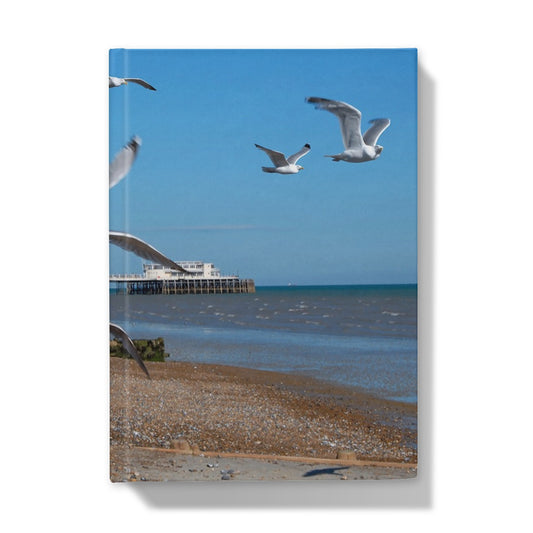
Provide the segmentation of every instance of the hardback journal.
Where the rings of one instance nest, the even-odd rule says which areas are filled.
[[[403,479],[417,476],[418,408],[417,371],[417,53],[415,49],[240,49],[200,50],[112,49],[109,55],[109,182],[110,473],[111,481],[241,481]]]

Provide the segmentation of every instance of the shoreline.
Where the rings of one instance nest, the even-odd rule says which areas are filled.
[[[195,449],[195,455],[183,456],[173,450],[181,458],[186,457],[189,462],[204,461],[207,456],[226,457],[228,461],[251,461],[262,465],[286,463],[290,456],[301,462],[307,458],[313,463],[334,460],[339,453],[349,452],[358,464],[354,468],[373,469],[382,467],[362,463],[397,464],[403,467],[399,477],[413,477],[416,473],[417,453],[416,404],[405,403],[379,399],[348,387],[301,376],[225,365],[169,361],[162,363],[147,362],[151,380],[145,378],[132,360],[110,358],[110,399],[111,481],[136,480],[135,471],[151,457],[154,465],[163,451],[169,451],[176,439],[184,439]],[[171,465],[168,472],[143,475],[145,480],[168,479],[205,479],[205,468],[192,467],[188,477],[173,478]],[[272,479],[264,472],[260,479]],[[358,470],[356,478],[367,475]]]

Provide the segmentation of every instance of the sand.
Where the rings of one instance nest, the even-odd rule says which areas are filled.
[[[337,386],[300,376],[228,366],[174,362],[146,363],[152,378],[148,380],[132,360],[111,358],[110,399],[110,476],[112,481],[212,480],[223,481],[318,479],[381,479],[415,477],[417,463],[416,440],[416,405],[377,399],[350,388]],[[178,441],[191,448],[177,451]]]

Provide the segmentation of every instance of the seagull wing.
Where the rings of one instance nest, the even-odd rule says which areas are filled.
[[[126,250],[134,253],[140,257],[184,273],[188,273],[188,271],[184,269],[176,263],[165,256],[150,245],[135,236],[125,233],[110,231],[109,234],[110,243],[118,246]]]
[[[268,155],[272,162],[276,167],[281,167],[286,166],[289,164],[284,154],[280,152],[268,149],[257,144],[254,144],[257,148],[264,151]]]
[[[145,81],[139,78],[123,78],[128,82],[130,82],[138,84],[150,90],[156,91],[156,89]]]
[[[121,340],[124,347],[127,352],[128,352],[141,368],[149,379],[150,377],[149,373],[132,340],[122,328],[115,324],[110,323],[110,333]]]
[[[288,157],[287,160],[289,164],[295,164],[298,160],[309,152],[311,148],[309,144],[305,144],[303,148],[301,150],[294,154]]]
[[[128,174],[135,160],[141,144],[141,139],[135,135],[132,140],[119,151],[111,163],[109,169],[109,187],[112,188]]]
[[[326,110],[336,115],[339,120],[345,149],[350,149],[361,148],[363,144],[363,140],[360,129],[361,117],[361,112],[354,107],[343,102],[326,99],[318,97],[307,97],[306,102],[315,104],[315,108]]]
[[[363,137],[365,144],[372,146],[376,146],[375,145],[378,139],[381,134],[390,124],[390,120],[382,118],[383,119],[374,119],[369,121],[373,125],[365,132]]]

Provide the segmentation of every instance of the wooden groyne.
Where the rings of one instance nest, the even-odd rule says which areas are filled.
[[[224,278],[202,279],[155,279],[109,278],[114,283],[117,293],[136,294],[218,294],[241,293],[255,293],[255,284],[253,279]]]

